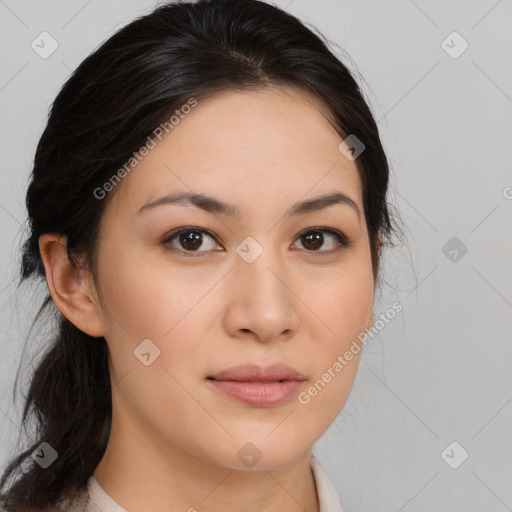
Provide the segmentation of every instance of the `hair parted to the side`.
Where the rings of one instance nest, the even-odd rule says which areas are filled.
[[[143,145],[154,129],[192,97],[199,102],[217,92],[287,85],[309,92],[327,106],[340,135],[355,134],[366,146],[357,161],[363,187],[363,202],[370,243],[374,276],[377,284],[382,243],[390,243],[395,229],[387,201],[389,168],[376,123],[358,85],[347,68],[334,54],[325,41],[293,16],[276,7],[258,0],[201,0],[166,4],[132,22],[117,32],[82,62],[62,88],[52,106],[46,127],[38,144],[26,200],[31,231],[23,247],[21,280],[46,277],[38,243],[41,234],[54,232],[66,235],[69,260],[94,274],[99,222],[107,202],[115,191],[101,201],[93,194]],[[93,338],[78,329],[58,312],[49,294],[38,313],[49,308],[58,319],[59,329],[32,376],[23,412],[23,424],[34,418],[37,428],[30,445],[8,464],[0,482],[0,504],[9,511],[48,509],[64,499],[72,499],[85,490],[88,480],[104,454],[110,433],[111,413],[111,385],[108,366],[108,349],[104,338]],[[30,456],[42,442],[47,442],[58,452],[58,458],[44,470]]]

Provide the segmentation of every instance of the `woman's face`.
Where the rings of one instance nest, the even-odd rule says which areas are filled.
[[[294,90],[275,88],[254,92],[227,92],[198,102],[121,182],[108,204],[101,223],[96,280],[102,308],[102,323],[111,356],[114,424],[122,425],[123,434],[164,456],[179,454],[231,468],[251,467],[258,458],[257,468],[283,468],[306,453],[337,416],[352,387],[359,356],[353,341],[371,322],[374,288],[369,241],[363,211],[362,190],[356,164],[338,150],[341,138],[307,96]],[[203,195],[213,199],[175,202],[169,199],[177,194]],[[350,198],[346,201],[309,203],[313,199],[334,194]],[[300,376],[278,368],[276,373],[268,372],[269,365],[288,365]],[[230,375],[220,373],[239,365],[256,365]],[[339,358],[351,350],[353,358],[341,364]],[[235,212],[218,204],[230,204]],[[182,235],[173,232],[186,226]],[[343,235],[351,244],[344,247]]]

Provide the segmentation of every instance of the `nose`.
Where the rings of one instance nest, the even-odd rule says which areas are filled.
[[[231,336],[241,338],[252,338],[261,342],[267,342],[277,339],[286,339],[292,336],[297,331],[299,324],[299,318],[297,312],[297,306],[300,301],[293,291],[293,284],[291,275],[282,261],[280,256],[267,249],[253,262],[249,263],[240,257],[235,258],[234,267],[228,275],[226,285],[227,302],[223,319],[225,328]]]

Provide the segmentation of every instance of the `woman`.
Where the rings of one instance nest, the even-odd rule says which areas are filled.
[[[0,482],[5,510],[150,510],[341,511],[333,485],[310,450],[315,442],[335,419],[348,397],[357,369],[362,336],[371,327],[382,245],[391,238],[392,224],[386,199],[389,169],[373,117],[352,75],[319,37],[288,13],[257,0],[203,0],[165,5],[125,26],[82,62],[58,94],[37,149],[27,200],[31,231],[24,247],[22,277],[45,278],[50,292],[40,311],[53,309],[59,329],[33,376],[24,411],[24,422],[34,416],[39,427],[34,443],[9,464]]]

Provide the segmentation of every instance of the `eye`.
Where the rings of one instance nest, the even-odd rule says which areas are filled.
[[[341,232],[335,229],[322,226],[311,228],[303,232],[299,235],[299,239],[305,249],[309,252],[318,252],[322,253],[324,252],[328,253],[333,252],[342,248],[346,248],[351,245],[351,241]],[[326,241],[327,239],[327,249],[318,251],[318,249],[322,247]]]
[[[180,252],[188,256],[195,256],[195,253],[204,253],[213,250],[219,246],[215,239],[214,235],[205,229],[191,226],[193,227],[183,227],[170,233],[162,242],[166,246],[171,250],[176,252]]]
[[[162,240],[162,244],[172,251],[180,253],[187,256],[199,256],[210,251],[218,249],[222,250],[216,239],[215,235],[206,229],[193,226],[189,226],[180,228],[171,232]],[[303,247],[307,252],[325,253],[332,253],[342,248],[346,248],[351,245],[351,241],[340,231],[336,229],[323,226],[319,226],[302,232],[298,237]],[[327,249],[318,250],[326,244],[327,240]]]

